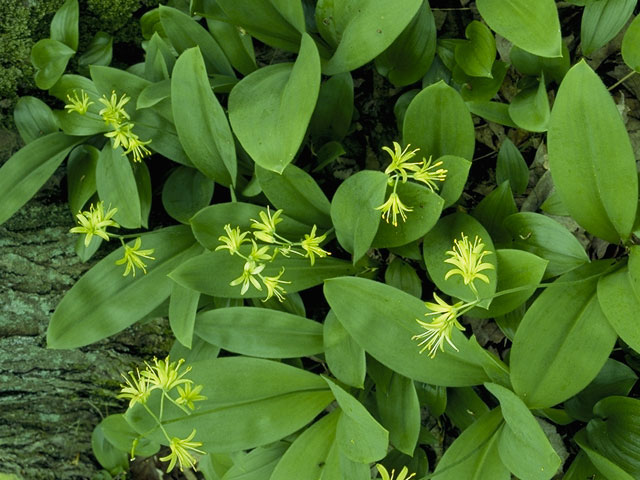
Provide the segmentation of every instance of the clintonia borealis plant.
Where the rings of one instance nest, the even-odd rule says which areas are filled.
[[[31,96],[19,100],[14,120],[26,145],[0,168],[0,223],[9,219],[64,163],[77,252],[84,262],[113,238],[121,244],[93,266],[63,298],[52,317],[47,336],[49,348],[76,348],[104,339],[151,315],[167,315],[176,343],[169,357],[131,368],[117,396],[130,402],[124,413],[107,416],[94,431],[94,455],[111,476],[126,472],[131,458],[158,455],[168,470],[197,468],[208,479],[332,480],[407,479],[632,479],[640,476],[640,402],[632,393],[640,348],[640,259],[636,157],[617,104],[591,63],[592,54],[608,44],[630,19],[637,1],[478,0],[454,9],[431,8],[428,1],[201,0],[157,7],[141,17],[144,60],[125,69],[111,68],[111,42],[94,42],[78,53],[78,2],[66,0],[51,22],[50,37],[35,44],[32,53],[36,84],[51,96],[48,104]],[[363,135],[355,100],[365,93],[361,77],[374,75],[395,92],[376,102],[394,102],[398,133]],[[542,205],[523,201],[531,170],[513,141],[548,148],[548,166],[555,189]],[[640,22],[634,19],[623,34],[621,55],[632,75],[640,66]],[[606,248],[596,256],[565,227],[571,223]],[[579,38],[563,38],[560,18],[581,16]],[[473,334],[497,324],[505,341],[497,347]],[[476,130],[489,125],[501,144],[476,145]],[[91,59],[87,76],[73,72],[74,56]],[[476,189],[479,180],[495,170],[494,190]],[[463,19],[465,32],[456,32],[446,18]],[[160,223],[149,222],[150,211],[160,211]],[[355,160],[345,175],[345,159]]]

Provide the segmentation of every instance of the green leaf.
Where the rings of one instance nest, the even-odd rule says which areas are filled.
[[[588,264],[560,277],[553,286],[547,287],[533,303],[525,315],[516,333],[511,352],[511,379],[515,391],[530,408],[546,408],[557,404],[573,396],[589,384],[600,370],[611,352],[617,338],[615,331],[610,327],[596,297],[596,286],[598,277],[610,267],[611,262],[602,260]]]
[[[386,50],[375,58],[375,65],[378,73],[386,77],[396,86],[406,86],[420,80],[428,71],[434,58],[436,46],[436,29],[435,20],[428,1],[424,0],[413,18],[403,31]]]
[[[257,447],[239,458],[234,455],[236,459],[231,467],[224,473],[224,477],[212,477],[216,480],[223,478],[226,480],[262,480],[270,478],[276,466],[289,446],[289,444],[284,442],[277,442],[263,447]],[[202,467],[203,458],[198,461],[198,470],[203,473],[206,479],[210,478],[204,471]]]
[[[547,480],[553,477],[561,464],[561,460],[557,455],[539,424],[523,401],[510,390],[494,383],[485,383],[485,387],[499,400],[503,416],[506,422],[505,426],[502,430],[498,443],[499,455],[503,462],[517,478],[536,480]],[[526,455],[521,454],[526,451]]]
[[[465,102],[487,102],[495,97],[503,83],[505,77],[509,66],[508,64],[499,60],[493,62],[490,72],[492,77],[470,76],[465,73],[459,65],[455,66],[452,77],[454,82],[460,84],[460,94]]]
[[[96,182],[96,168],[100,152],[94,147],[87,145],[81,145],[72,151],[67,162],[67,169],[68,201],[71,212],[74,214],[78,213],[86,203],[97,191]]]
[[[114,90],[119,97],[125,92],[132,99],[123,108],[132,116],[132,120],[137,126],[136,103],[138,97],[143,90],[152,83],[136,75],[120,69],[106,66],[94,65],[90,65],[90,71],[91,77],[98,92],[109,98]],[[99,111],[103,107],[98,101],[95,106]]]
[[[537,87],[527,88],[521,91],[513,98],[509,107],[509,113],[510,117],[516,124],[520,128],[534,132],[543,132],[547,130],[550,116],[550,110],[548,98],[543,75],[541,77]]]
[[[78,43],[79,35],[78,31],[79,9],[78,0],[66,0],[56,12],[50,24],[50,38],[61,43],[65,44],[75,52],[78,48]]]
[[[515,288],[530,286],[530,288],[521,290],[494,298],[488,310],[476,307],[466,314],[472,317],[483,318],[493,318],[504,315],[514,310],[532,296],[538,284],[542,279],[548,262],[540,257],[524,251],[508,249],[500,249],[496,251],[499,275],[498,276],[497,293]]]
[[[244,148],[257,164],[266,169],[281,173],[288,164],[292,162],[302,142],[315,106],[320,86],[320,61],[317,49],[311,37],[304,33],[296,63],[283,63],[262,68],[242,79],[232,90],[229,97],[229,117],[234,132]]]
[[[617,34],[627,22],[631,16],[637,3],[637,0],[602,0],[588,2],[583,11],[580,36],[582,52],[587,56],[603,46],[617,35]]]
[[[304,479],[319,478],[325,468],[326,461],[335,439],[337,425],[342,415],[337,412],[333,412],[319,420],[297,437],[281,458],[269,480],[290,480],[295,478]]]
[[[113,37],[105,32],[97,32],[91,41],[87,49],[78,59],[79,66],[100,65],[106,66],[110,64],[112,59],[113,41]]]
[[[195,166],[207,177],[225,186],[235,185],[237,170],[235,144],[225,113],[212,91],[208,80],[204,62],[199,48],[193,48],[184,51],[175,63],[171,83],[172,110],[178,136],[185,151]],[[193,108],[185,108],[185,105],[193,105]]]
[[[453,424],[461,430],[465,430],[483,417],[483,415],[489,412],[489,408],[472,387],[464,387],[462,388],[451,388],[447,390],[445,399],[446,403],[445,415],[451,420]]]
[[[489,121],[513,128],[517,128],[516,124],[514,123],[509,114],[509,105],[497,102],[489,101],[471,101],[466,103],[471,113],[479,116]]]
[[[482,416],[465,430],[447,449],[437,466],[435,473],[440,480],[482,480],[486,479],[499,480],[509,480],[511,476],[509,471],[503,464],[498,455],[498,441],[502,427],[503,420],[499,409],[495,409]]]
[[[266,291],[257,289],[251,286],[245,294],[241,294],[241,286],[230,286],[231,282],[242,275],[245,260],[238,256],[232,256],[225,250],[209,252],[184,263],[170,274],[172,279],[184,286],[209,295],[226,298],[259,298],[266,295]],[[289,293],[300,291],[321,284],[325,279],[343,275],[349,275],[355,273],[356,269],[348,262],[330,258],[317,259],[313,268],[308,259],[297,257],[286,258],[281,256],[267,264],[261,274],[266,277],[277,276],[284,267],[285,271],[281,279],[292,283],[284,288]],[[214,279],[211,275],[212,271],[218,272]],[[245,255],[250,252],[246,248]]]
[[[148,273],[131,278],[122,276],[123,267],[115,265],[115,261],[123,257],[124,249],[122,246],[103,259],[81,278],[64,297],[58,305],[51,319],[47,333],[47,347],[61,349],[75,348],[93,343],[119,332],[147,315],[168,298],[173,284],[166,275],[183,261],[202,250],[196,245],[188,227],[180,226],[162,229],[142,236],[144,249],[154,249],[154,259],[148,265]]]
[[[112,148],[110,141],[103,148],[100,153],[96,168],[95,176],[97,189],[100,199],[105,202],[105,207],[118,208],[117,212],[113,217],[115,221],[125,228],[139,228],[141,224],[141,207],[136,182],[130,161],[123,153],[122,147]]]
[[[628,268],[623,268],[601,278],[598,283],[597,292],[598,301],[606,318],[617,334],[626,343],[634,350],[640,351],[640,332],[638,328],[638,320],[640,320],[640,301],[633,291]]]
[[[136,115],[135,128],[137,134],[142,138],[153,139],[152,143],[148,145],[150,149],[176,162],[186,166],[195,167],[187,156],[183,149],[177,134],[174,124],[164,118],[157,112],[155,108],[146,108],[148,109],[138,110]]]
[[[184,287],[174,282],[171,290],[168,317],[171,330],[178,341],[187,348],[191,349],[194,331],[194,327],[200,294],[190,289]]]
[[[254,357],[273,358],[291,358],[315,355],[323,351],[322,327],[320,323],[295,315],[270,309],[247,307],[229,307],[231,308],[216,309],[201,313],[197,317],[195,333],[203,339],[228,351]]]
[[[403,204],[413,209],[406,213],[406,221],[399,220],[396,226],[387,222],[380,222],[372,246],[376,248],[402,246],[419,239],[427,233],[437,222],[442,211],[444,200],[428,188],[413,182],[398,183],[397,193]],[[380,210],[374,210],[379,216]],[[392,186],[386,190],[392,190]]]
[[[420,299],[422,295],[422,282],[414,268],[397,256],[391,262],[385,271],[385,283],[391,286],[410,294]]]
[[[528,52],[514,45],[509,53],[509,57],[513,65],[518,71],[524,75],[537,77],[543,74],[547,82],[554,81],[559,84],[571,66],[570,59],[570,55],[567,47],[563,42],[562,49],[562,56],[551,58],[538,56]]]
[[[584,451],[579,451],[577,455],[572,462],[562,479],[563,480],[582,480],[586,479],[599,480],[606,480],[598,471],[589,459],[589,458]]]
[[[636,71],[640,71],[640,16],[636,16],[629,26],[624,35],[621,48],[621,51],[624,62],[632,69]]]
[[[436,162],[443,162],[442,168],[447,169],[446,178],[438,192],[445,202],[443,206],[443,209],[453,205],[460,198],[467,180],[471,162],[461,157],[450,155],[445,155],[436,159]]]
[[[457,91],[443,82],[439,82],[422,90],[413,100],[408,107],[404,118],[403,129],[403,139],[405,144],[411,144],[413,148],[420,148],[420,155],[426,157],[431,156],[436,159],[446,155],[455,155],[468,160],[472,160],[475,144],[475,135],[473,123],[468,109]]]
[[[189,167],[180,166],[172,172],[163,185],[162,196],[162,202],[165,209],[170,216],[182,223],[189,223],[190,219],[199,211],[210,204],[213,195],[214,187],[214,183],[197,170]]]
[[[339,186],[333,197],[331,205],[331,219],[336,231],[336,235],[341,246],[353,255],[354,264],[360,259],[371,246],[376,235],[381,217],[379,212],[374,209],[383,204],[386,190],[388,177],[381,172],[368,170],[364,170],[349,177]]]
[[[188,377],[196,384],[206,385],[202,392],[208,399],[197,402],[197,441],[203,442],[203,449],[210,453],[234,452],[268,444],[292,434],[312,421],[334,398],[323,379],[318,375],[275,361],[244,357],[227,357],[193,363]],[[172,436],[183,438],[191,433],[194,427],[193,415],[187,415],[181,410],[165,404],[164,426]],[[153,429],[152,438],[165,438],[157,429],[157,424],[141,405],[136,405],[126,413],[127,419],[138,432],[145,432]],[[152,395],[147,403],[151,408],[159,408],[159,396]]]
[[[49,38],[38,41],[33,47],[31,51],[31,62],[36,70],[35,78],[35,82],[38,88],[45,90],[51,88],[55,84],[65,71],[68,61],[75,53],[75,51],[63,43]]]
[[[612,243],[628,238],[633,227],[637,207],[638,187],[635,157],[621,116],[612,98],[598,76],[585,62],[581,61],[568,72],[559,89],[551,116],[548,135],[549,162],[555,186],[572,217],[589,232]]]
[[[347,134],[352,120],[354,109],[354,89],[353,80],[349,72],[345,72],[333,76],[321,84],[316,105],[309,124],[309,133],[315,144],[322,144],[325,140],[341,141]]]
[[[593,448],[589,442],[585,430],[583,429],[578,432],[574,437],[574,440],[586,454],[589,459],[598,470],[602,474],[606,480],[616,479],[617,480],[632,480],[635,478]]]
[[[444,261],[452,256],[445,254],[454,247],[454,240],[461,241],[463,233],[473,245],[476,235],[485,246],[484,250],[492,253],[483,257],[482,262],[491,264],[494,268],[481,271],[488,277],[489,283],[476,279],[474,283],[479,295],[483,301],[480,305],[485,307],[489,305],[491,299],[496,290],[497,280],[495,248],[490,236],[480,223],[471,216],[461,213],[455,213],[440,219],[434,228],[424,237],[423,248],[423,254],[427,270],[432,280],[440,290],[449,295],[473,303],[477,298],[469,285],[464,285],[461,275],[454,275],[445,280],[446,273],[457,267]]]
[[[543,57],[557,57],[561,56],[562,39],[559,18],[554,0],[540,0],[533,3],[528,0],[477,0],[477,7],[482,17],[494,31],[524,50]]]
[[[529,172],[528,167],[520,151],[507,136],[505,138],[498,153],[496,172],[496,183],[501,184],[505,181],[509,181],[509,184],[514,194],[520,195],[524,193],[527,187],[529,179]]]
[[[128,454],[117,449],[105,436],[100,423],[93,430],[91,438],[91,445],[93,454],[103,468],[116,475],[128,470],[129,464]]]
[[[151,178],[148,166],[144,161],[139,163],[134,163],[132,166],[136,183],[140,203],[141,223],[143,228],[147,229],[149,216],[151,210],[152,194]]]
[[[339,380],[345,384],[359,388],[363,387],[366,371],[366,362],[364,349],[360,347],[338,320],[334,312],[330,310],[325,319],[323,326],[323,340],[325,359],[332,374]]]
[[[508,243],[510,236],[504,225],[505,219],[518,212],[508,181],[504,181],[494,190],[485,197],[475,208],[472,212],[473,217],[480,221],[487,230],[495,242],[501,244]]]
[[[158,33],[154,32],[146,47],[145,66],[144,77],[153,82],[158,82],[169,79],[172,70],[176,62],[175,54],[171,47]],[[139,104],[137,108],[141,108]]]
[[[504,221],[504,225],[511,234],[514,247],[527,251],[549,261],[547,266],[546,277],[558,276],[589,262],[589,258],[579,241],[561,224],[547,216],[531,212],[520,212],[510,216]]]
[[[473,20],[466,26],[465,35],[468,40],[462,42],[457,45],[455,51],[455,58],[457,63],[467,75],[474,77],[492,77],[492,68],[496,55],[496,46],[494,37],[488,27],[479,21]]]
[[[199,47],[202,53],[204,63],[207,71],[211,74],[221,74],[235,77],[235,73],[223,51],[211,34],[192,18],[176,9],[162,5],[159,5],[159,18],[163,28],[169,40],[177,52],[181,54],[185,51],[194,47]]]
[[[37,98],[29,96],[24,96],[19,99],[14,110],[14,120],[17,129],[24,143],[27,144],[34,140],[47,134],[57,132],[59,128],[58,122],[49,106]]]
[[[82,138],[70,137],[62,133],[50,133],[31,142],[17,152],[5,163],[0,168],[0,225],[8,219],[29,200],[33,197],[55,171],[73,147],[82,141]]]
[[[333,55],[323,66],[323,74],[332,75],[353,70],[369,62],[387,49],[396,40],[411,21],[422,4],[422,0],[395,0],[388,2],[379,2],[375,0],[358,0],[354,2],[345,3],[328,0],[320,0],[316,6],[315,17],[319,33],[330,46],[336,49]]]
[[[416,448],[420,431],[421,421],[420,405],[413,380],[393,372],[390,382],[386,389],[376,387],[376,399],[382,425],[389,431],[389,440],[396,449],[411,456]]]
[[[381,459],[387,454],[389,432],[374,419],[364,406],[348,393],[327,377],[323,377],[331,389],[342,411],[336,430],[336,443],[344,454],[353,461],[363,463],[370,463]]]
[[[384,365],[409,378],[436,385],[453,386],[477,385],[487,379],[485,372],[475,361],[475,355],[468,346],[468,340],[456,328],[452,333],[452,340],[460,352],[449,349],[439,353],[432,359],[425,355],[419,355],[420,348],[411,337],[424,332],[415,320],[422,319],[427,311],[422,301],[390,286],[362,278],[338,278],[325,281],[324,291],[326,298],[342,325],[359,345]]]
[[[310,225],[315,224],[323,228],[328,228],[332,226],[330,215],[330,203],[326,196],[311,175],[294,165],[290,164],[279,174],[256,165],[256,174],[262,190],[267,198],[276,208],[283,209],[291,218]]]
[[[161,445],[137,434],[127,422],[123,414],[113,414],[104,418],[99,424],[105,439],[113,445],[117,449],[128,454],[132,452],[133,441],[138,440],[135,450],[135,455],[146,456],[151,456],[157,453]]]
[[[632,288],[635,294],[636,298],[640,300],[640,246],[632,245],[629,249],[628,269],[629,275],[629,279]]]

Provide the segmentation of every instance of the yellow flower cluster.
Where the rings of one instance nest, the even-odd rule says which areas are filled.
[[[310,233],[304,235],[304,239],[295,243],[279,235],[276,230],[277,226],[282,220],[280,216],[284,210],[278,210],[272,214],[268,206],[267,210],[259,212],[260,220],[251,219],[251,227],[254,231],[241,232],[240,227],[231,228],[230,224],[225,225],[224,229],[226,234],[219,237],[221,244],[215,250],[228,250],[231,255],[237,255],[245,260],[242,274],[230,282],[231,286],[241,285],[241,295],[245,294],[251,285],[261,292],[264,285],[266,292],[265,302],[274,296],[282,303],[286,291],[282,285],[290,282],[280,279],[285,271],[283,267],[276,276],[265,276],[261,274],[266,267],[266,263],[274,260],[278,254],[288,257],[291,253],[309,258],[312,266],[315,262],[315,257],[323,258],[331,254],[319,246],[326,238],[326,233],[320,236],[316,236],[317,228],[314,224]],[[251,243],[251,251],[245,255],[239,249],[245,243]],[[258,242],[269,244],[260,246]],[[254,238],[247,238],[251,233]]]
[[[381,464],[376,464],[376,467],[381,476],[381,480],[394,480],[395,470],[393,468],[390,474],[386,468]],[[408,472],[407,466],[403,467],[398,476],[395,480],[409,480],[415,477],[415,473],[410,474],[412,475],[407,476]]]
[[[446,272],[445,280],[455,275],[460,275],[463,279],[464,284],[468,286],[476,296],[476,300],[468,303],[460,302],[450,305],[434,292],[435,303],[425,301],[425,306],[431,311],[425,314],[425,317],[435,316],[431,322],[415,319],[425,332],[413,336],[411,340],[420,340],[419,346],[422,346],[421,353],[428,349],[430,358],[434,358],[438,350],[443,351],[445,340],[453,349],[459,351],[450,338],[454,328],[463,331],[464,327],[457,321],[458,317],[476,305],[479,301],[477,289],[473,282],[479,280],[488,284],[490,278],[479,272],[496,268],[491,264],[483,261],[485,256],[492,254],[492,252],[485,250],[485,245],[477,235],[472,243],[465,234],[461,232],[461,240],[455,239],[453,249],[445,253],[452,258],[448,258],[444,261],[457,267]]]
[[[398,214],[404,223],[407,218],[406,213],[414,210],[402,202],[396,190],[399,182],[405,183],[410,179],[423,183],[432,191],[438,190],[438,182],[442,182],[446,179],[447,169],[439,168],[444,163],[440,161],[432,164],[432,157],[428,161],[424,158],[419,162],[409,162],[420,149],[409,150],[409,144],[403,150],[398,142],[393,142],[394,150],[386,146],[381,148],[391,155],[391,162],[384,173],[389,176],[388,184],[393,186],[393,190],[388,199],[376,209],[382,211],[382,217],[388,224],[390,217],[393,227],[397,226]]]

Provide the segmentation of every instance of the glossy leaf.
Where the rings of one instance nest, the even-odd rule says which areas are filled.
[[[169,310],[168,314],[170,327],[175,337],[181,344],[190,349],[192,345],[194,331],[194,327],[200,294],[173,282],[171,290],[169,302]]]
[[[231,307],[207,311],[198,315],[195,332],[198,336],[210,343],[232,352],[255,357],[270,358],[291,358],[314,355],[323,352],[322,327],[320,323],[292,314],[264,308],[242,307]]]
[[[446,393],[446,408],[444,412],[447,417],[451,420],[453,424],[461,430],[465,430],[489,412],[489,408],[472,387],[464,387],[460,388],[448,389]]]
[[[412,101],[407,109],[404,119],[403,130],[403,139],[405,144],[411,144],[413,148],[420,148],[420,155],[427,158],[431,156],[436,159],[446,155],[455,155],[468,160],[472,160],[475,144],[475,135],[473,123],[468,109],[457,91],[443,82],[439,82],[422,90]]]
[[[288,164],[292,162],[301,144],[315,106],[320,86],[320,61],[317,49],[311,37],[304,34],[296,63],[283,63],[262,68],[242,79],[232,90],[229,97],[229,116],[233,130],[241,144],[254,161],[263,168],[281,173]]]
[[[627,22],[631,16],[637,3],[637,0],[602,0],[588,2],[583,11],[580,37],[582,50],[585,55],[589,55],[603,46],[617,35],[617,34]]]
[[[99,425],[105,438],[117,449],[128,454],[132,451],[133,442],[137,439],[138,441],[135,448],[135,455],[150,456],[156,454],[160,448],[159,444],[138,435],[126,421],[123,414],[113,414],[104,418]]]
[[[393,372],[390,382],[386,389],[376,387],[376,400],[382,424],[389,432],[389,440],[396,449],[411,456],[416,448],[421,425],[420,405],[413,380]]]
[[[13,116],[16,127],[24,143],[27,144],[40,137],[52,133],[57,132],[59,128],[58,122],[51,109],[42,100],[29,96],[24,96],[19,99],[15,107]]]
[[[436,385],[456,386],[475,385],[486,380],[486,375],[479,365],[475,364],[475,357],[468,345],[468,340],[457,330],[452,331],[452,341],[460,351],[455,353],[451,348],[439,353],[432,359],[419,353],[420,348],[411,337],[424,331],[416,322],[416,318],[422,319],[427,311],[422,301],[395,288],[376,282],[360,278],[338,278],[325,281],[324,289],[326,298],[341,324],[361,347],[384,365],[409,378]]]
[[[505,181],[481,200],[472,212],[472,216],[482,223],[495,242],[501,244],[508,243],[510,236],[504,225],[504,220],[511,215],[516,213],[517,209],[509,183]]]
[[[474,20],[466,26],[465,34],[468,40],[464,41],[456,46],[455,53],[456,62],[467,75],[474,77],[492,77],[491,69],[496,55],[496,49],[495,40],[491,32],[488,27],[479,21]]]
[[[326,362],[332,374],[339,380],[345,384],[362,389],[366,373],[366,366],[365,351],[349,334],[338,320],[335,314],[330,310],[323,324],[323,343]]]
[[[232,466],[227,470],[222,478],[225,480],[262,480],[270,478],[279,461],[290,445],[284,442],[275,442],[273,444],[255,448],[234,462]],[[198,470],[204,473],[202,466],[202,459],[200,459],[198,465]],[[205,473],[205,478],[208,478]]]
[[[574,436],[574,440],[586,454],[592,463],[604,477],[607,480],[613,479],[620,480],[632,480],[635,478],[625,471],[606,457],[593,448],[589,442],[585,430],[583,429]]]
[[[556,7],[554,0],[540,0],[534,3],[527,0],[477,0],[477,7],[482,17],[493,30],[510,41],[515,45],[534,54],[545,57],[560,57],[562,44],[560,24]]]
[[[63,43],[49,38],[38,41],[33,47],[31,53],[31,62],[36,69],[35,82],[38,88],[45,90],[50,88],[55,84],[65,71],[68,61],[75,53],[75,51]]]
[[[636,71],[640,71],[640,16],[636,16],[629,26],[624,35],[621,48],[621,51],[624,62],[632,69]]]
[[[183,261],[199,252],[202,248],[194,245],[194,240],[188,227],[180,226],[162,229],[142,236],[144,249],[154,249],[155,260],[149,262],[146,276],[141,274],[133,278],[122,274],[124,267],[115,265],[115,261],[123,257],[124,250],[122,246],[104,258],[77,282],[59,303],[51,319],[47,333],[47,346],[52,349],[75,348],[90,344],[119,332],[147,315],[168,298],[173,284],[166,275]]]
[[[151,138],[154,140],[147,146],[152,150],[180,164],[187,166],[195,167],[185,152],[181,144],[174,124],[161,116],[155,108],[146,108],[137,112],[136,117],[135,128],[138,135],[142,138]]]
[[[50,29],[50,38],[65,44],[73,50],[76,51],[78,47],[78,41],[79,37],[78,28],[79,11],[78,0],[66,0],[56,12],[51,22]]]
[[[183,223],[189,223],[189,220],[199,211],[210,204],[213,195],[214,187],[214,183],[197,170],[192,168],[182,166],[174,170],[164,183],[162,193],[162,202],[165,209],[171,217]]]
[[[550,116],[550,109],[543,75],[537,87],[532,87],[521,91],[513,98],[509,107],[509,116],[520,128],[534,132],[543,132],[547,130]]]
[[[461,85],[460,93],[465,102],[487,102],[494,98],[502,85],[509,66],[508,64],[499,60],[495,60],[490,68],[489,72],[491,76],[470,76],[464,72],[460,66],[456,65],[452,73],[453,81]]]
[[[422,282],[414,268],[400,258],[393,259],[385,271],[385,283],[416,297],[421,299],[422,293]]]
[[[117,449],[105,436],[100,423],[94,429],[91,436],[91,445],[93,454],[101,466],[112,473],[117,474],[127,471],[129,461],[127,453]]]
[[[68,201],[71,212],[74,214],[78,213],[86,203],[97,191],[96,182],[96,168],[100,152],[94,147],[87,145],[81,145],[72,151],[67,162],[67,167]]]
[[[528,167],[520,151],[507,136],[503,141],[498,154],[496,172],[496,181],[499,185],[508,180],[511,188],[514,194],[523,194],[527,187],[529,179],[529,172]]]
[[[509,105],[503,103],[491,101],[472,101],[467,103],[470,112],[483,118],[489,121],[510,127],[517,128],[516,124],[514,123],[509,114]]]
[[[611,262],[605,260],[589,264],[562,276],[556,281],[557,285],[546,288],[528,309],[516,333],[511,352],[511,380],[516,393],[532,408],[546,408],[557,404],[573,396],[589,384],[601,369],[609,355],[617,338],[615,331],[610,327],[596,297],[596,285],[598,277],[610,267]]]
[[[572,217],[589,232],[610,242],[617,243],[620,238],[626,239],[632,230],[637,206],[638,186],[634,155],[627,133],[616,105],[598,76],[585,62],[581,61],[568,72],[559,89],[549,124],[548,141],[549,162],[555,186]]]
[[[97,32],[91,41],[87,49],[78,59],[79,66],[100,65],[108,65],[111,63],[113,52],[113,37],[105,32]]]
[[[248,75],[257,68],[255,55],[251,36],[246,31],[242,31],[230,23],[210,18],[205,13],[208,29],[214,38],[223,50],[226,56],[234,68],[244,75]],[[220,6],[216,3],[205,3],[205,10],[209,13],[222,13]]]
[[[235,144],[225,113],[211,89],[202,55],[198,47],[184,51],[177,61],[174,68],[171,83],[172,110],[176,128],[182,146],[193,164],[207,177],[223,185],[228,186],[235,183],[237,172]],[[193,105],[193,108],[185,108],[185,105]]]
[[[314,142],[320,144],[327,140],[341,141],[347,134],[352,120],[354,109],[354,88],[352,76],[347,72],[332,76],[321,84],[317,102],[309,124],[309,133]]]
[[[469,170],[471,166],[471,162],[461,157],[450,155],[445,155],[436,159],[436,162],[443,161],[442,167],[447,170],[446,178],[441,187],[437,192],[445,201],[443,209],[448,207],[456,203],[462,194],[464,187],[468,178]]]

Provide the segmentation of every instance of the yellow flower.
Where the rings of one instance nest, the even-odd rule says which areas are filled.
[[[271,255],[267,254],[269,247],[265,246],[259,248],[255,241],[251,239],[252,245],[252,249],[248,256],[249,260],[258,263],[264,260],[268,261],[272,259]]]
[[[136,371],[135,376],[133,371],[128,372],[130,378],[123,374],[122,375],[125,380],[125,384],[121,384],[121,392],[116,398],[126,398],[130,399],[129,408],[133,407],[138,402],[144,405],[151,391],[150,386],[146,377],[140,374],[139,370],[137,368]]]
[[[326,237],[326,233],[318,237],[315,236],[317,227],[313,224],[312,231],[308,234],[304,234],[304,240],[302,240],[300,244],[302,248],[306,251],[305,257],[308,257],[312,266],[314,265],[315,259],[314,255],[317,255],[320,259],[332,254],[330,252],[326,251],[319,246]]]
[[[82,96],[78,97],[78,93],[75,89],[73,98],[69,95],[66,96],[70,104],[66,104],[64,108],[69,114],[75,111],[76,112],[81,115],[84,115],[87,111],[89,107],[93,102],[89,101],[89,98],[87,94],[84,90],[81,90],[81,95]]]
[[[425,302],[425,306],[432,311],[424,315],[428,317],[434,315],[438,315],[429,323],[416,318],[416,320],[426,331],[423,333],[413,336],[412,340],[421,339],[419,346],[423,346],[419,353],[422,353],[429,348],[429,357],[434,358],[438,349],[444,352],[444,341],[448,342],[457,352],[458,350],[451,340],[451,334],[454,327],[462,331],[466,329],[456,320],[460,309],[466,306],[463,302],[459,302],[454,305],[449,305],[434,292],[434,298],[437,303]]]
[[[251,241],[245,238],[249,232],[241,233],[240,229],[241,228],[237,227],[232,230],[229,223],[223,227],[228,236],[221,236],[217,239],[225,244],[221,245],[216,248],[215,251],[224,249],[228,249],[231,255],[238,253],[240,247],[243,243]]]
[[[141,259],[141,257],[153,260],[156,259],[150,255],[154,253],[154,249],[139,250],[141,245],[142,240],[139,236],[135,241],[134,245],[131,247],[127,245],[123,245],[124,249],[124,256],[115,262],[116,265],[122,265],[126,263],[126,267],[123,276],[127,276],[131,272],[134,278],[136,273],[136,268],[142,269],[144,274],[146,274],[146,264]]]
[[[152,389],[159,388],[166,392],[179,385],[184,384],[192,383],[192,381],[183,377],[192,369],[188,367],[181,373],[180,369],[185,360],[181,359],[177,362],[170,362],[170,357],[168,356],[163,360],[159,360],[154,357],[153,361],[154,365],[152,366],[146,363],[147,369],[143,371],[141,375],[147,379]]]
[[[285,300],[284,295],[286,292],[284,288],[278,284],[290,284],[290,281],[284,281],[279,279],[285,271],[284,266],[277,276],[271,277],[262,277],[262,280],[267,290],[267,295],[263,302],[265,302],[271,298],[275,295],[281,303]]]
[[[248,289],[250,282],[257,289],[261,291],[262,287],[258,281],[255,276],[262,272],[265,267],[265,264],[257,264],[253,261],[247,261],[244,266],[242,275],[230,282],[230,286],[234,286],[238,285],[242,283],[241,295],[244,295]]]
[[[144,146],[152,142],[151,140],[145,141],[141,141],[137,135],[130,131],[129,130],[128,141],[128,149],[123,153],[126,155],[133,152],[133,162],[141,162],[143,158],[151,154],[151,151]]]
[[[177,462],[181,471],[184,471],[185,467],[190,468],[194,468],[197,460],[189,451],[190,450],[197,453],[204,454],[206,453],[196,448],[202,446],[202,442],[194,442],[190,441],[194,438],[196,432],[195,428],[190,435],[185,439],[181,439],[174,437],[171,439],[169,447],[171,451],[170,454],[159,459],[162,461],[170,461],[166,472],[169,473],[174,468]]]
[[[186,404],[191,410],[195,410],[194,402],[204,400],[208,398],[200,394],[200,393],[204,385],[198,385],[192,389],[192,384],[187,382],[184,386],[184,389],[180,386],[177,387],[179,397],[176,401],[177,404]]]
[[[445,276],[445,280],[454,275],[461,275],[465,285],[469,285],[474,294],[479,295],[473,281],[478,279],[488,284],[490,282],[488,277],[480,272],[486,270],[495,269],[494,265],[481,261],[485,256],[492,254],[492,252],[484,250],[485,246],[481,239],[476,235],[472,245],[467,236],[461,233],[462,240],[454,239],[454,245],[452,250],[445,252],[452,257],[444,261],[453,265],[458,268],[450,269]]]
[[[125,94],[123,94],[119,101],[116,94],[113,90],[109,100],[104,94],[99,100],[106,107],[99,111],[99,113],[105,121],[106,124],[111,125],[117,128],[124,120],[128,120],[130,117],[124,109],[124,106],[129,102],[130,98]]]
[[[388,224],[391,215],[393,227],[397,226],[397,217],[399,213],[404,223],[407,218],[405,212],[410,212],[414,209],[405,205],[404,205],[395,191],[390,194],[390,195],[387,201],[374,210],[382,210],[382,217]]]
[[[386,169],[384,173],[388,175],[397,172],[401,175],[403,183],[406,183],[408,175],[406,170],[416,171],[420,168],[418,163],[407,163],[407,161],[414,157],[419,148],[408,152],[410,145],[407,145],[403,150],[398,142],[393,142],[394,150],[393,152],[389,147],[382,147],[391,157],[391,163]]]
[[[385,467],[380,464],[376,464],[376,467],[382,478],[382,480],[394,480],[395,470],[392,469],[391,474],[389,474]],[[398,476],[395,480],[409,480],[415,476],[415,472],[407,477],[408,469],[405,465],[402,469]]]
[[[129,145],[129,138],[131,134],[131,129],[134,124],[126,123],[114,126],[114,130],[106,133],[104,135],[109,138],[113,138],[112,148],[115,149],[122,145],[126,149]]]
[[[79,212],[76,216],[79,225],[70,229],[70,233],[76,233],[87,234],[84,241],[85,247],[89,245],[93,236],[96,235],[107,241],[109,240],[109,234],[105,228],[112,227],[119,228],[119,224],[110,219],[117,213],[117,208],[109,209],[105,216],[104,209],[104,202],[100,201],[95,206],[91,203],[89,211]]]
[[[428,161],[423,160],[421,168],[413,173],[410,177],[416,180],[425,183],[427,187],[433,191],[438,190],[439,186],[435,183],[436,181],[443,182],[446,178],[447,170],[442,168],[435,169],[443,164],[441,160],[432,165],[431,166],[432,158],[430,157]]]
[[[262,221],[260,222],[254,219],[251,219],[252,222],[251,227],[260,231],[253,232],[254,237],[266,243],[274,243],[275,239],[276,225],[283,221],[280,216],[284,210],[277,210],[272,216],[268,205],[267,207],[267,212],[259,211],[259,216]]]

